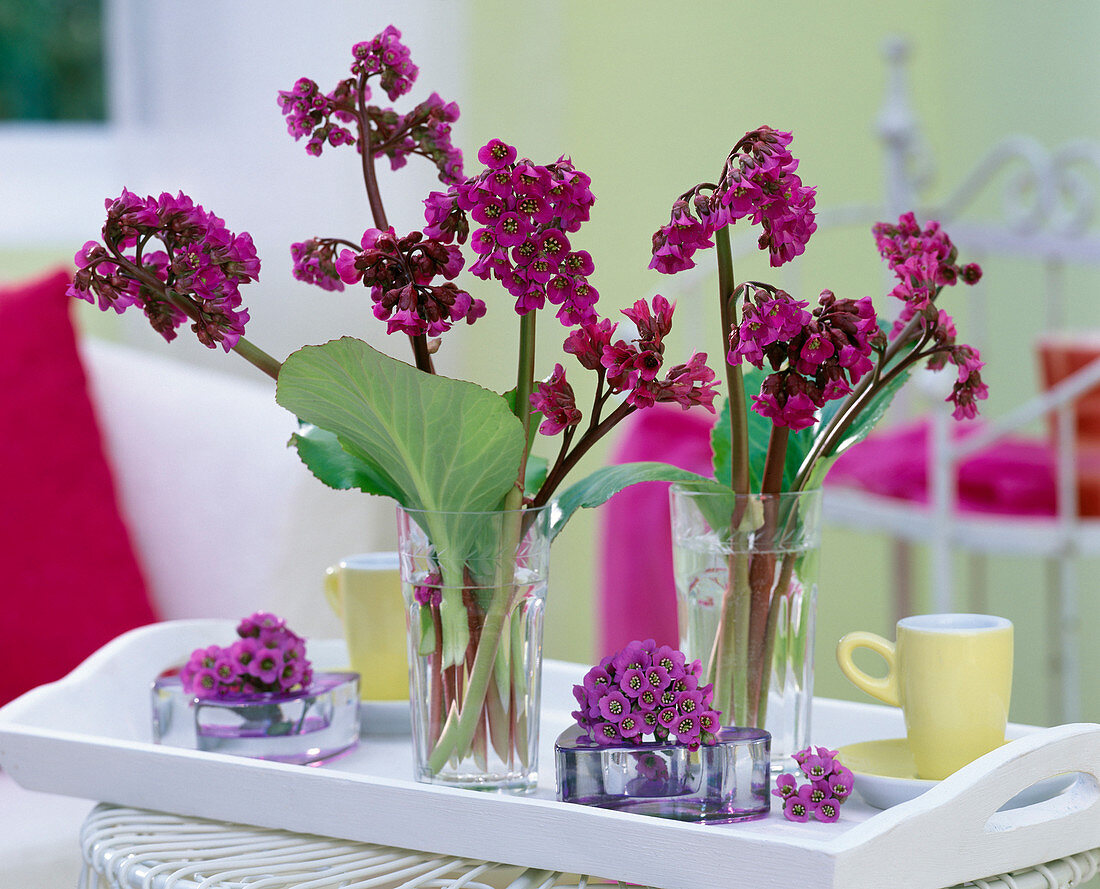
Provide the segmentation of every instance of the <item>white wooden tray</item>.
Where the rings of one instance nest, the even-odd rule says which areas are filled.
[[[571,688],[586,668],[551,660],[545,664],[540,785],[535,796],[520,798],[423,785],[411,780],[411,752],[408,736],[367,732],[357,752],[322,767],[310,768],[158,746],[151,743],[149,682],[161,669],[180,662],[196,647],[233,636],[232,621],[179,621],[145,627],[116,639],[62,681],[35,689],[0,710],[0,765],[26,788],[145,808],[547,869],[590,874],[671,889],[814,886],[853,889],[944,886],[1036,864],[1100,846],[1100,724],[1071,725],[1034,732],[978,760],[912,801],[879,813],[853,798],[835,825],[788,823],[776,812],[767,820],[734,825],[701,826],[560,803],[554,799],[552,741],[570,721]],[[830,746],[903,734],[900,714],[891,708],[817,699],[814,710],[814,742]],[[1073,786],[1055,798],[1010,812],[996,812],[1007,801],[1034,782],[1068,772],[1082,773]],[[313,641],[309,653],[319,668],[340,667],[342,645]]]

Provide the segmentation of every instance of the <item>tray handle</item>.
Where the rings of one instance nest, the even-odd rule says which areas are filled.
[[[976,760],[916,798],[885,811],[849,830],[834,847],[844,860],[843,870],[854,876],[861,867],[873,869],[883,861],[904,860],[915,849],[923,849],[922,876],[931,885],[949,885],[971,877],[958,877],[960,863],[976,877],[1007,871],[1100,846],[1100,724],[1069,724],[1037,731],[1005,745]],[[1004,812],[997,809],[1035,783],[1067,773],[1081,773],[1068,789],[1047,800]],[[946,881],[936,884],[937,874]]]
[[[1015,757],[995,771],[986,774],[974,784],[975,791],[990,783],[994,789],[989,796],[996,804],[984,824],[985,833],[1001,833],[1058,821],[1075,814],[1095,810],[1100,799],[1100,727],[1092,724],[1072,724],[1038,732],[1021,740],[1035,739],[1017,752]],[[1072,772],[1078,776],[1069,787],[1048,799],[1006,811],[998,811],[1008,801],[1037,782]],[[1086,762],[1081,762],[1082,743],[1091,738],[1091,755]]]

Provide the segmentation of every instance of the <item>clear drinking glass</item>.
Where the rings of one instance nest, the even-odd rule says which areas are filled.
[[[549,509],[469,513],[449,513],[398,509],[398,533],[402,588],[406,608],[416,780],[475,789],[527,792],[537,784],[537,769],[543,618],[549,567]]]
[[[794,766],[788,757],[809,744],[814,667],[814,636],[820,544],[821,490],[741,497],[730,493],[702,493],[675,485],[670,490],[674,565],[681,647],[689,659],[700,659],[715,688],[714,707],[722,712],[722,724],[765,728],[771,735],[773,769],[782,771]]]

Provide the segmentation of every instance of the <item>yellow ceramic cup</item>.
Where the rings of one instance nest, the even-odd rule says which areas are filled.
[[[840,639],[836,659],[847,678],[860,689],[888,704],[903,708],[909,743],[920,778],[939,780],[1003,743],[1011,693],[1013,658],[1013,626],[1006,618],[974,614],[931,614],[904,618],[896,624],[896,644],[870,632],[853,632]],[[857,648],[867,648],[883,657],[888,671],[882,679],[870,676],[853,664],[852,655]]]
[[[325,591],[330,604],[342,621],[349,654],[350,668],[360,674],[361,698],[365,700],[407,700],[409,679],[407,665],[405,615],[396,553],[371,553],[347,557],[326,570]]]

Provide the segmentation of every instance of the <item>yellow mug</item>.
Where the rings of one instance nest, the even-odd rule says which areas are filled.
[[[371,553],[347,557],[325,571],[325,590],[329,603],[342,621],[349,654],[350,668],[360,674],[361,698],[365,700],[408,700],[408,678],[404,603],[402,598],[397,553]]]
[[[1010,700],[1013,662],[1013,625],[1006,618],[975,614],[932,614],[907,617],[897,622],[896,644],[870,632],[847,633],[837,645],[837,660],[846,677],[860,689],[890,705],[902,707],[909,743],[919,778],[941,780],[978,757],[1003,744]],[[886,661],[887,673],[882,679],[870,676],[853,663],[852,655],[857,648],[868,648]]]

